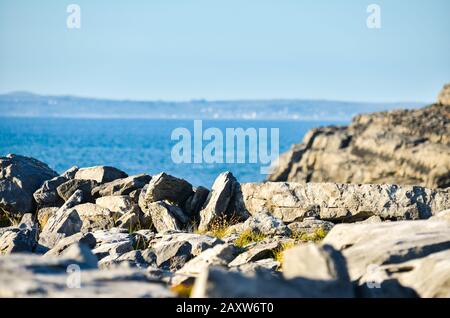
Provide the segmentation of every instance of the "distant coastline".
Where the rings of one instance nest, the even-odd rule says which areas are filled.
[[[72,96],[49,96],[23,92],[0,94],[0,117],[40,118],[117,119],[158,119],[169,120],[174,119],[237,120],[284,120],[307,121],[347,121],[357,114],[375,112],[401,108],[418,108],[423,106],[427,103],[414,102],[379,103],[334,101],[328,100],[277,99],[269,100],[240,100],[218,101],[196,100],[182,102],[117,100],[78,97]]]

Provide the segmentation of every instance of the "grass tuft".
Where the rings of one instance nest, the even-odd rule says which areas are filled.
[[[316,229],[313,233],[297,232],[296,234],[295,232],[290,236],[297,242],[314,242],[316,243],[321,241],[325,238],[328,233],[324,228],[321,227]]]
[[[243,247],[249,244],[258,242],[264,240],[267,236],[263,234],[262,233],[253,231],[249,229],[242,232],[235,241],[234,244],[239,247]]]

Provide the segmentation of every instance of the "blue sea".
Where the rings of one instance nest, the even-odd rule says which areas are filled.
[[[196,186],[201,185],[210,187],[218,174],[224,171],[230,171],[242,182],[254,182],[264,180],[266,176],[260,173],[260,164],[243,163],[227,164],[174,164],[171,155],[172,147],[178,142],[171,140],[172,130],[183,126],[193,133],[194,122],[190,120],[130,119],[18,118],[5,118],[0,118],[0,155],[11,153],[34,157],[46,163],[57,172],[62,172],[74,165],[81,167],[97,165],[107,165],[119,168],[131,175],[141,173],[155,174],[163,171],[178,177],[184,178]],[[279,128],[279,145],[280,153],[287,151],[292,144],[300,142],[307,131],[312,128],[327,125],[344,125],[348,122],[291,121],[220,120],[203,120],[203,128],[217,127],[225,134],[226,128],[268,128],[270,137],[270,128]]]

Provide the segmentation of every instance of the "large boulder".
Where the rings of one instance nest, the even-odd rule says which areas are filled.
[[[146,210],[143,212],[151,217],[151,222],[157,231],[158,232],[164,232],[172,230],[178,231],[185,227],[188,223],[189,219],[184,213],[178,206],[172,205],[164,201],[159,201],[157,202],[149,203]]]
[[[450,249],[450,223],[445,221],[420,220],[418,221],[408,221],[388,222],[369,224],[340,224],[335,226],[328,234],[323,241],[324,244],[330,245],[341,252],[346,259],[349,273],[351,280],[357,282],[375,266],[403,263],[412,260],[422,258],[431,254]]]
[[[38,227],[31,214],[29,213],[24,215],[20,224],[16,227],[10,227],[0,234],[0,254],[22,253],[35,251],[34,250],[37,244],[38,231]]]
[[[317,280],[325,283],[320,286],[323,288],[322,292],[327,293],[335,293],[336,297],[354,297],[353,287],[350,281],[347,269],[346,261],[340,252],[327,245],[322,246],[312,243],[302,245],[286,250],[283,254],[283,276],[287,279],[294,280],[298,279],[300,285],[303,280]]]
[[[92,201],[91,190],[97,186],[97,182],[93,180],[89,180],[71,179],[57,186],[56,190],[59,197],[66,201],[70,198],[75,191],[81,190],[86,201]]]
[[[160,174],[153,176],[145,191],[145,200],[146,204],[164,200],[182,207],[187,199],[193,194],[193,188],[191,184],[185,180],[174,177],[165,173],[160,173]]]
[[[65,172],[61,175],[46,181],[42,185],[39,189],[35,191],[33,195],[39,209],[47,207],[60,207],[65,201],[58,195],[57,188],[64,183],[72,179],[73,179],[78,168],[74,166]]]
[[[88,248],[82,245],[73,245],[65,255],[58,257],[53,256],[45,257],[28,254],[18,254],[0,257],[0,297],[19,297],[83,298],[110,297],[114,298],[133,297],[170,297],[174,296],[166,284],[151,277],[143,270],[135,268],[115,268],[105,271],[92,268],[94,260]]]
[[[167,233],[158,238],[156,243],[152,245],[152,249],[155,253],[157,257],[157,266],[166,270],[177,270],[184,266],[185,263],[194,257],[197,256],[205,250],[223,242],[216,238],[205,235],[189,233]]]
[[[74,178],[80,180],[93,180],[99,183],[105,183],[113,181],[119,179],[129,177],[126,173],[116,168],[108,166],[96,166],[92,167],[80,168],[75,174]]]
[[[78,212],[72,208],[83,201],[83,194],[81,190],[77,190],[66,202],[66,203],[49,217],[39,236],[39,244],[45,248],[50,249],[54,247],[61,239],[75,234],[81,231],[83,224],[83,222]]]
[[[206,231],[219,219],[223,217],[233,217],[245,219],[248,215],[241,209],[240,202],[240,185],[231,172],[224,172],[217,177],[214,183],[202,210],[200,212],[200,218],[199,231]]]
[[[228,271],[221,267],[210,267],[202,272],[196,280],[192,292],[191,297],[196,298],[323,298],[348,297],[348,288],[341,291],[335,289],[329,290],[324,287],[328,285],[328,281],[304,279],[300,280],[298,279],[288,280],[278,276],[268,271],[256,271],[250,275],[235,271]]]
[[[439,96],[439,104],[432,105],[424,108],[411,110],[396,110],[385,112],[357,115],[348,127],[337,127],[333,126],[313,129],[305,135],[302,143],[294,145],[289,151],[281,155],[268,180],[272,181],[307,182],[327,182],[365,184],[387,184],[418,185],[431,188],[445,188],[450,186],[450,106],[448,100],[448,85]]]
[[[444,250],[444,251],[433,253],[425,257],[412,260],[396,264],[387,264],[374,267],[372,271],[369,271],[360,279],[358,289],[362,297],[411,297],[416,296],[424,298],[450,298],[450,250]]]
[[[373,215],[377,215],[384,219],[425,219],[438,212],[450,207],[450,200],[449,189],[443,190],[429,189],[417,186],[379,185],[363,184],[306,183],[308,184],[296,183],[269,182],[265,183],[246,183],[241,185],[244,204],[251,215],[267,211],[286,222],[300,221],[307,217],[320,217],[320,219],[334,222],[363,220]]]
[[[176,273],[172,280],[172,285],[177,285],[183,283],[185,284],[197,277],[210,266],[226,266],[238,255],[239,251],[234,245],[230,244],[218,244],[211,248],[207,249],[194,258],[189,261],[180,269]]]
[[[134,191],[141,189],[150,182],[151,176],[144,174],[138,174],[140,175],[130,176],[125,178],[119,179],[106,183],[100,185],[92,189],[92,195],[95,197],[128,195]]]
[[[32,194],[47,180],[57,177],[57,173],[51,169],[44,163],[32,158],[11,154],[4,157],[0,157],[0,213],[5,213],[9,215],[18,217],[26,213],[34,212],[36,205]]]

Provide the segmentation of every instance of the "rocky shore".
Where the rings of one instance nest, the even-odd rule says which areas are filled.
[[[450,194],[449,181],[450,135],[449,120],[450,106],[441,103],[415,111],[398,111],[358,116],[348,128],[330,127],[313,130],[306,136],[303,144],[297,145],[280,159],[282,164],[269,178],[277,182],[241,183],[229,172],[220,173],[211,189],[195,187],[188,181],[163,173],[151,176],[144,174],[130,176],[115,167],[100,166],[69,169],[60,175],[38,160],[18,155],[0,156],[0,297],[450,297]],[[449,95],[442,94],[444,103]]]
[[[281,155],[278,166],[269,177],[269,181],[312,182],[365,183],[419,185],[432,188],[445,188],[450,186],[450,84],[445,86],[439,95],[437,103],[424,108],[413,110],[397,110],[393,111],[359,115],[355,117],[350,125],[346,127],[330,126],[311,130],[304,138],[302,143],[293,145],[289,151]]]

